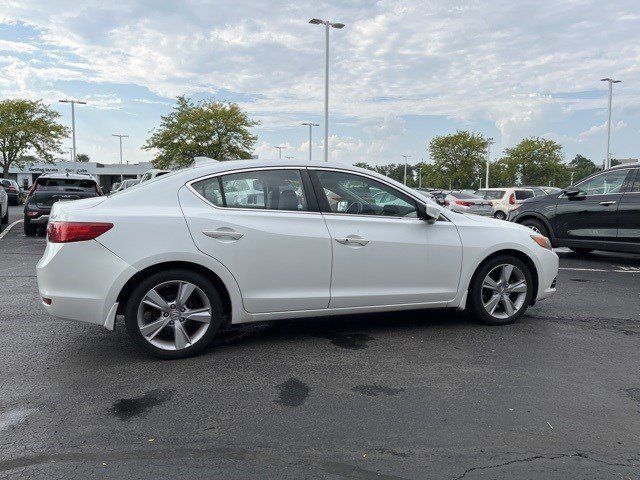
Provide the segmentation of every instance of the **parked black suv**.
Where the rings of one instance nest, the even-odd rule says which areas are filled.
[[[69,201],[104,195],[94,178],[89,175],[71,174],[46,174],[37,178],[28,194],[24,210],[24,233],[28,236],[36,235],[38,227],[42,227],[47,225],[51,208],[56,201]]]
[[[557,193],[524,201],[510,212],[509,220],[529,227],[549,237],[554,247],[562,246],[570,248],[578,253],[588,253],[594,250],[601,250],[634,253],[640,253],[640,163],[617,166],[586,178],[574,186]]]

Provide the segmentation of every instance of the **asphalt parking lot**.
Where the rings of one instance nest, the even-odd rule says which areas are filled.
[[[19,223],[0,242],[0,353],[2,366],[0,408],[0,478],[112,478],[337,479],[640,478],[640,256],[597,253],[585,259],[562,251],[557,295],[533,307],[519,323],[505,327],[483,327],[457,312],[431,311],[280,322],[226,335],[215,348],[196,358],[169,362],[156,361],[135,350],[120,323],[114,333],[92,326],[51,320],[40,306],[34,268],[45,246],[44,238],[25,238]],[[21,210],[12,206],[11,221],[20,218]]]

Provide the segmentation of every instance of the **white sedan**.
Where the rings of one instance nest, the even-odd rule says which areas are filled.
[[[169,174],[114,195],[54,204],[50,218],[46,251],[37,266],[38,285],[44,308],[54,317],[92,323],[113,330],[116,316],[122,314],[129,334],[141,348],[161,358],[179,358],[198,353],[211,344],[218,330],[229,324],[330,315],[449,307],[469,310],[476,319],[491,325],[513,323],[530,305],[555,293],[558,259],[547,238],[517,224],[453,212],[427,201],[413,190],[376,173],[345,165],[252,161],[230,161],[203,165]],[[241,181],[261,187],[261,195],[234,197],[233,206],[227,205],[226,192]]]

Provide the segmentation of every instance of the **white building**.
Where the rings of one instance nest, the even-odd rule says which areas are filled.
[[[76,173],[93,175],[97,180],[103,190],[107,192],[110,191],[112,184],[118,182],[122,179],[139,179],[147,171],[154,167],[150,162],[146,162],[134,164],[105,164],[94,162],[58,162],[51,164],[36,162],[37,163],[28,164],[22,168],[12,165],[9,170],[9,178],[16,180],[21,187],[28,188],[32,185],[34,180],[44,173]]]

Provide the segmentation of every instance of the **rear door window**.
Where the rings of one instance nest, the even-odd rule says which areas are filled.
[[[523,200],[534,197],[534,195],[533,191],[529,190],[515,190],[515,196],[516,200]]]

